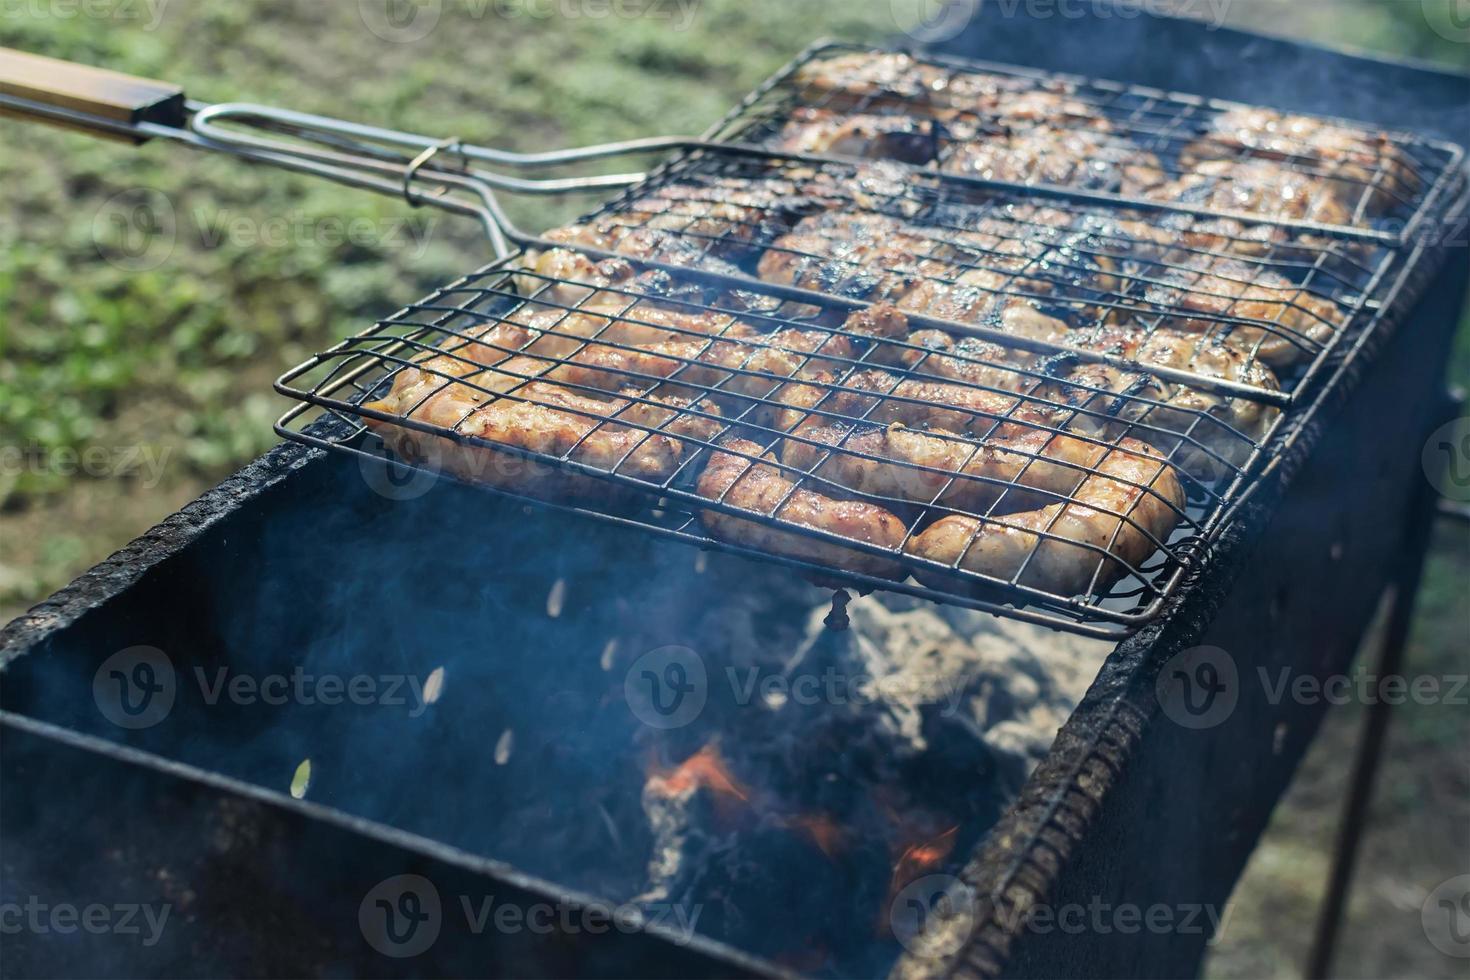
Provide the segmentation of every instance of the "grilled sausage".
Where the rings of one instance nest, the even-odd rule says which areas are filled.
[[[1158,551],[1176,524],[1185,499],[1171,468],[1142,443],[1125,439],[1118,448],[1110,449],[1067,502],[1053,503],[1035,510],[981,520],[967,515],[945,516],[909,540],[905,550],[919,558],[1066,596],[1102,589]],[[916,572],[919,579],[941,586],[952,585],[952,577],[939,570]]]
[[[798,486],[776,466],[746,458],[764,456],[761,446],[747,440],[729,439],[722,444],[726,451],[714,453],[697,482],[697,492],[703,497],[807,529],[826,532],[896,552],[904,540],[907,528],[895,515],[880,506],[859,501],[838,500]],[[776,554],[847,569],[869,575],[891,578],[900,576],[900,568],[894,560],[708,509],[701,512],[704,524],[716,537]]]

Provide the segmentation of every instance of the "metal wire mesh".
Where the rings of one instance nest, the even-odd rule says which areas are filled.
[[[1259,444],[1200,413],[1139,394],[1109,391],[1057,378],[1025,360],[994,361],[960,352],[943,355],[984,369],[989,384],[945,379],[955,400],[938,406],[953,429],[916,431],[940,465],[896,454],[886,447],[908,418],[936,416],[929,390],[907,393],[936,352],[899,338],[877,343],[829,309],[752,311],[748,299],[716,294],[659,276],[638,276],[632,263],[626,281],[594,287],[502,266],[474,275],[318,358],[309,387],[286,386],[294,396],[352,420],[338,443],[352,443],[371,425],[386,433],[399,455],[457,477],[539,497],[552,485],[565,500],[586,500],[599,492],[577,478],[601,478],[605,506],[617,486],[643,490],[622,517],[707,542],[696,515],[712,511],[831,544],[840,551],[774,546],[801,564],[867,568],[863,583],[893,585],[892,576],[913,572],[932,583],[903,590],[990,608],[1001,593],[1074,623],[1138,624],[1149,615],[1186,564]],[[1008,564],[978,570],[917,556],[905,547],[938,518],[960,516],[975,522],[974,537],[1015,527],[1017,513],[1041,515],[1025,526],[1025,551]],[[827,528],[793,524],[785,513],[799,494],[868,505],[900,521],[902,539],[880,543]],[[697,479],[716,451],[761,465],[773,478],[775,497],[728,499],[738,480],[713,493]],[[1182,496],[1108,469],[1110,459],[1140,464],[1145,474],[1160,470],[1163,459],[1208,458],[1216,479],[1195,479],[1181,466]],[[543,410],[563,432],[549,444],[516,438],[508,427],[485,439],[483,408],[519,412],[528,425]],[[1085,571],[1065,593],[1031,570],[1050,546]],[[432,379],[390,409],[381,399],[407,369]],[[882,490],[856,490],[840,471],[857,465],[886,471]],[[1055,528],[1077,516],[1072,507],[1086,505],[1100,539]],[[798,402],[798,410],[780,397],[784,385],[815,389],[836,401]],[[630,341],[647,329],[671,336],[654,357]],[[749,367],[762,354],[783,359],[790,376]],[[670,457],[651,469],[641,451],[655,442]],[[1141,558],[1119,555],[1122,536],[1144,543]],[[821,428],[830,422],[857,443],[834,442]],[[585,402],[550,393],[539,384],[578,394]],[[611,433],[620,438],[609,447],[587,448]],[[812,426],[781,424],[782,412]],[[910,356],[907,366],[890,364],[892,354]],[[708,424],[691,432],[690,418]]]
[[[915,317],[990,326],[1043,349],[1112,351],[1187,384],[1284,405],[1279,392],[1300,390],[1319,369],[1379,281],[1393,253],[1364,245],[1220,226],[1215,222],[1090,205],[1053,206],[1014,192],[960,188],[878,166],[823,164],[820,170],[790,160],[707,156],[675,162],[578,225],[551,233],[554,239],[630,255],[752,276],[864,302],[889,301]],[[1004,313],[1021,307],[1045,315],[1008,329]],[[1208,355],[1223,348],[1240,354],[1226,365]]]
[[[1351,121],[1293,114],[1144,87],[909,51],[872,49],[844,43],[818,42],[769,80],[710,131],[716,139],[765,145],[783,151],[894,159],[939,171],[949,179],[1057,188],[1197,214],[1271,223],[1392,243],[1405,241],[1439,201],[1464,156],[1460,147],[1406,133],[1373,131]]]
[[[527,250],[464,278],[287,373],[277,387],[300,402],[278,427],[288,437],[368,456],[392,456],[467,482],[681,540],[799,566],[829,582],[887,589],[986,609],[1090,635],[1120,636],[1150,621],[1203,556],[1289,423],[1290,409],[1343,350],[1381,317],[1380,287],[1404,256],[1368,235],[1323,236],[1308,223],[1224,220],[1204,209],[1172,211],[1051,197],[894,165],[823,160],[732,145],[692,149],[580,222],[527,242]],[[748,140],[765,104],[790,87],[793,67],[753,94],[722,127]],[[845,109],[870,110],[893,92],[861,95]],[[311,407],[325,409],[335,422],[302,428]],[[1025,77],[1071,99],[1082,90]]]

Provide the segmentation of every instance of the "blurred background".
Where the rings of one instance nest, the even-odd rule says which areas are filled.
[[[0,119],[0,623],[12,618],[275,442],[270,425],[287,405],[270,388],[283,369],[490,257],[476,223],[362,192],[163,145],[135,148]],[[925,0],[688,0],[626,5],[642,16],[589,16],[612,5],[446,0],[426,37],[387,18],[381,1],[329,3],[314,0],[13,0],[0,20],[0,45],[177,82],[199,99],[254,101],[512,149],[531,150],[646,135],[701,132],[747,90],[816,36],[884,40],[914,25],[926,12]],[[1462,871],[1470,829],[1470,714],[1462,706],[1408,704],[1396,711],[1337,963],[1340,976],[1467,976],[1426,943],[1419,908],[1435,884]],[[1289,976],[1300,973],[1321,891],[1363,705],[1334,708],[1241,884],[1206,972],[1217,977]],[[1470,14],[1463,0],[1176,0],[1183,12],[1240,26],[1470,71]],[[1462,526],[1438,526],[1407,664],[1410,674],[1463,675],[1470,666],[1470,536]],[[585,208],[585,201],[513,203],[513,218],[530,229],[550,226]],[[165,225],[143,248],[129,247],[127,216],[143,200]],[[1456,384],[1470,383],[1470,321],[1466,315],[1449,375]]]

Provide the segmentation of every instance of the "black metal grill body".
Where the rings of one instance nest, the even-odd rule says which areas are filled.
[[[566,530],[566,523],[451,484],[385,510],[348,460],[286,445],[273,451],[13,624],[3,634],[0,831],[4,898],[44,886],[53,901],[180,901],[179,918],[158,947],[143,948],[120,937],[7,937],[3,970],[10,975],[470,974],[726,975],[781,971],[711,943],[676,948],[656,934],[506,936],[446,933],[430,961],[385,959],[366,947],[357,928],[354,899],[387,874],[422,872],[448,893],[587,897],[445,845],[458,830],[452,815],[416,836],[257,788],[284,785],[291,765],[307,753],[329,762],[355,730],[330,731],[310,712],[292,720],[288,744],[253,744],[250,716],[213,709],[192,732],[169,726],[126,739],[99,718],[89,696],[93,672],[108,654],[128,644],[156,644],[184,666],[289,664],[292,646],[322,635],[298,598],[335,587],[353,557],[336,551],[338,527],[409,538],[446,502],[482,514],[485,528],[518,528],[526,535],[501,552],[511,560]],[[1004,912],[1035,902],[1223,903],[1319,720],[1316,710],[1272,705],[1250,684],[1227,725],[1190,734],[1159,717],[1152,687],[1161,665],[1178,650],[1207,641],[1233,651],[1244,669],[1279,663],[1325,675],[1346,666],[1401,549],[1400,521],[1424,490],[1417,449],[1442,415],[1439,374],[1465,290],[1465,250],[1459,247],[1396,332],[1349,364],[1340,392],[1347,405],[1326,404],[1223,536],[1210,575],[1179,590],[1162,618],[1119,646],[1044,762],[974,856],[964,875],[982,896],[994,896],[971,941],[950,961],[904,960],[902,974],[1181,976],[1196,968],[1204,936],[1038,935]],[[984,7],[968,31],[946,43],[952,51],[1153,84],[1454,134],[1453,109],[1467,104],[1467,80],[1150,16],[1031,23]],[[344,632],[384,640],[363,646],[361,670],[433,666],[394,638],[402,611],[437,601],[409,578],[401,591],[354,579],[362,603]],[[620,582],[662,559],[644,536],[605,527],[585,537],[619,553]],[[539,566],[526,581],[504,580],[522,604],[542,602],[555,568]],[[789,589],[792,577],[776,569],[754,573],[733,558],[746,589]],[[268,622],[247,619],[289,595],[293,606]],[[441,713],[438,725],[473,725],[472,711]],[[409,725],[386,734],[412,741]],[[360,554],[375,546],[362,532]]]

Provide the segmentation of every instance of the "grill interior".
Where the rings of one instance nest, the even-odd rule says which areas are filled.
[[[830,110],[838,96],[801,81],[805,67],[853,48],[816,46],[754,93],[714,132],[732,145],[691,149],[576,225],[527,242],[525,251],[463,278],[286,374],[277,388],[302,402],[281,421],[283,435],[323,447],[381,457],[384,436],[401,458],[452,477],[700,545],[797,565],[827,582],[901,591],[1103,637],[1129,633],[1159,614],[1291,429],[1292,406],[1319,392],[1323,369],[1384,317],[1386,288],[1410,256],[1392,245],[1423,219],[1454,172],[1458,151],[1405,136],[1382,137],[1403,165],[1364,177],[1351,223],[1224,218],[1213,208],[1075,188],[1035,188],[937,171],[925,161],[875,164],[760,148],[806,105]],[[1136,88],[926,59],[946,90],[992,70],[1024,87],[1086,101],[1114,124],[1103,136],[1155,154],[1165,172],[1225,106]],[[844,112],[914,111],[936,99],[878,87],[840,106]],[[960,532],[957,546],[938,552],[914,547],[941,519]],[[523,438],[532,421],[556,429],[555,438]],[[1368,216],[1372,194],[1407,191]],[[327,410],[329,421],[305,426],[311,406]],[[721,466],[737,477],[701,483]],[[825,525],[800,515],[838,513]]]

